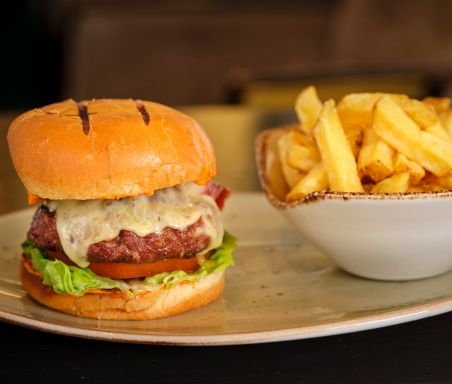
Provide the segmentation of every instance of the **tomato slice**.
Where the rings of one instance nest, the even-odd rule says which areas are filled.
[[[133,264],[134,263],[108,263],[90,262],[89,268],[98,275],[116,279],[127,279],[151,276],[163,272],[170,272],[176,270],[182,270],[189,272],[196,270],[199,266],[198,259],[195,257],[185,259],[165,259],[157,262]],[[60,260],[69,265],[75,265],[64,253],[58,252],[47,251],[47,255],[51,258]]]
[[[150,276],[164,272],[170,272],[176,270],[192,271],[197,269],[200,266],[196,257],[193,257],[188,259],[165,259],[157,262],[149,263],[131,264],[133,263],[90,263],[89,268],[98,275],[109,277],[115,279],[126,279]]]

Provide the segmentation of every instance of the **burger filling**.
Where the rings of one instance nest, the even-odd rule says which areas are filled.
[[[165,227],[161,231],[147,234],[141,237],[132,231],[123,229],[112,240],[103,240],[89,245],[86,253],[88,262],[120,263],[148,263],[173,258],[188,258],[196,255],[209,248],[210,244],[214,243],[205,231],[205,222],[201,219],[181,230],[170,227]],[[64,252],[56,226],[56,212],[52,212],[45,206],[41,206],[36,212],[30,229],[28,233],[28,239],[32,241],[40,248],[56,252]],[[75,258],[69,258],[73,263]]]
[[[53,286],[54,290],[77,294],[86,289],[94,289],[88,284],[84,289],[56,288],[49,274],[71,273],[85,271],[85,277],[100,277],[94,285],[98,288],[149,289],[149,285],[157,286],[201,277],[216,270],[221,264],[224,268],[232,264],[231,246],[234,242],[232,237],[225,235],[219,218],[224,199],[229,194],[225,188],[215,183],[210,183],[206,186],[198,186],[192,183],[182,185],[156,191],[154,195],[116,200],[92,200],[80,201],[74,200],[48,201],[39,207],[34,216],[24,247],[24,253],[30,257],[33,265],[43,276],[44,283]],[[224,249],[226,243],[228,257],[218,258],[218,251]],[[60,266],[58,273],[49,263],[64,265],[68,270]],[[119,282],[109,278],[129,280]],[[66,278],[59,276],[56,280]]]

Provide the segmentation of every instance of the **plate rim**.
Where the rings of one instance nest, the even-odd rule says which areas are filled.
[[[61,325],[43,320],[39,320],[8,312],[0,309],[0,320],[31,329],[67,336],[78,337],[86,339],[126,343],[160,345],[191,346],[220,346],[252,344],[300,340],[344,334],[376,329],[414,321],[446,313],[452,311],[452,293],[447,297],[442,297],[436,301],[398,309],[388,310],[378,314],[364,316],[356,319],[337,321],[303,327],[296,327],[277,330],[261,331],[226,334],[214,334],[198,336],[190,335],[168,335],[129,333],[117,331],[89,330],[74,326]]]

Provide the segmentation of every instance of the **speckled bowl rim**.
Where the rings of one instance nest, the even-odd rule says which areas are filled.
[[[284,209],[313,203],[328,200],[340,200],[344,201],[359,200],[375,201],[402,200],[406,201],[413,200],[439,199],[452,198],[452,191],[448,190],[442,191],[420,192],[398,193],[368,193],[346,192],[318,191],[311,193],[299,200],[291,202],[282,201],[271,190],[269,181],[265,171],[266,167],[266,157],[267,141],[270,136],[276,132],[288,131],[298,126],[298,124],[294,123],[265,130],[258,135],[255,140],[255,157],[259,180],[262,188],[271,204],[277,208]]]

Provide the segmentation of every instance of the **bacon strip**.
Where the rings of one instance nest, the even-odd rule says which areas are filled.
[[[231,193],[229,189],[218,183],[212,181],[207,184],[206,185],[204,191],[203,189],[203,193],[213,198],[215,201],[221,211],[224,207],[225,200],[229,197]]]

